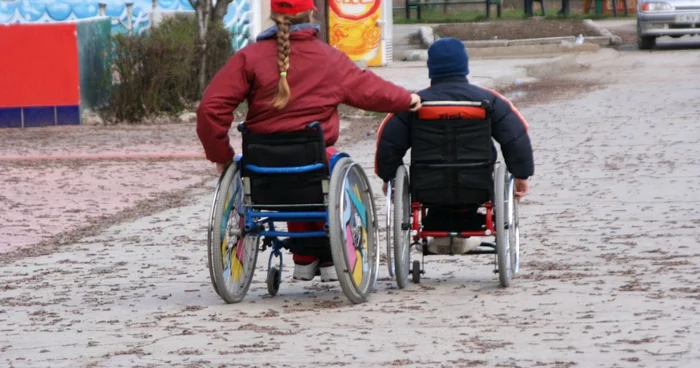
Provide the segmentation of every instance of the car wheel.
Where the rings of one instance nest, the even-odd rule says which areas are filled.
[[[637,22],[637,38],[638,48],[641,50],[647,50],[651,49],[655,46],[656,42],[656,37],[654,36],[643,36],[641,32],[641,26],[639,22]]]

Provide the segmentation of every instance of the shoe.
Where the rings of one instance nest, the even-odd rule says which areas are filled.
[[[463,254],[477,248],[481,245],[481,239],[474,237],[466,238],[453,238],[451,244],[449,237],[433,238],[428,247],[429,251],[434,254]]]
[[[319,260],[314,257],[308,256],[299,256],[295,254],[293,258],[295,265],[293,276],[293,279],[298,280],[311,281],[315,276],[318,270]]]
[[[320,264],[320,274],[322,282],[327,282],[338,281],[337,272],[333,262],[324,262]]]

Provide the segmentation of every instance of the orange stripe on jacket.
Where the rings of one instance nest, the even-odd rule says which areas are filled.
[[[511,101],[496,91],[491,89],[485,88],[493,93],[498,97],[502,99],[508,103],[511,109],[521,121],[525,127],[526,133],[529,129],[529,125],[527,121],[516,108]]]
[[[486,112],[483,108],[470,106],[464,106],[446,105],[444,106],[423,106],[418,112],[418,118],[422,120],[438,120],[461,119],[486,119]]]
[[[380,141],[382,137],[382,133],[384,128],[387,123],[394,115],[393,113],[389,113],[382,122],[378,128],[377,133],[377,139],[375,149],[374,171],[376,175],[379,175],[377,167],[378,157],[378,150]]]

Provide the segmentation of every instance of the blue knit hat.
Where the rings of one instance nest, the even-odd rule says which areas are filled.
[[[429,69],[429,78],[432,79],[456,76],[465,76],[469,75],[468,56],[464,45],[460,40],[449,37],[439,39],[430,46],[428,50],[428,58],[427,65]]]

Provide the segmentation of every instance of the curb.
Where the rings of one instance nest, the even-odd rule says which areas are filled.
[[[427,48],[431,45],[436,41],[436,36],[435,36],[433,27],[429,26],[421,26],[418,32],[419,36],[422,46]]]
[[[506,46],[494,46],[480,45],[480,47],[469,47],[469,56],[473,58],[482,58],[511,57],[516,56],[520,57],[529,56],[538,56],[567,53],[594,52],[600,50],[601,46],[598,44],[585,42],[579,45],[569,42],[562,43],[560,40],[559,42],[547,44],[534,44],[530,45],[526,44]],[[404,52],[401,58],[402,61],[427,61],[427,50],[423,49],[412,49]],[[470,41],[474,43],[480,41]]]
[[[506,40],[463,41],[465,47],[472,48],[495,47],[522,46],[531,45],[555,45],[571,43],[575,43],[577,37],[571,36],[564,36],[562,37],[532,38],[528,39]],[[610,44],[610,38],[605,36],[590,36],[588,37],[584,37],[584,43],[592,43],[601,46],[605,46]]]
[[[607,37],[610,41],[610,46],[618,46],[622,44],[622,41],[620,37],[613,34],[610,31],[596,23],[590,19],[584,19],[583,24],[590,29],[602,35],[602,37]]]
[[[562,37],[532,38],[528,39],[502,40],[491,40],[463,41],[465,47],[472,48],[503,47],[507,47],[529,45],[541,45],[566,44],[575,42],[576,36],[564,36]],[[600,36],[594,36],[584,37],[584,44],[589,43],[596,44],[600,46],[616,46],[621,44],[621,38],[613,34],[590,19],[583,19],[584,26]],[[418,33],[422,46],[427,49],[440,37],[435,34],[432,26],[420,26]],[[422,59],[410,59],[404,59],[413,61]]]

